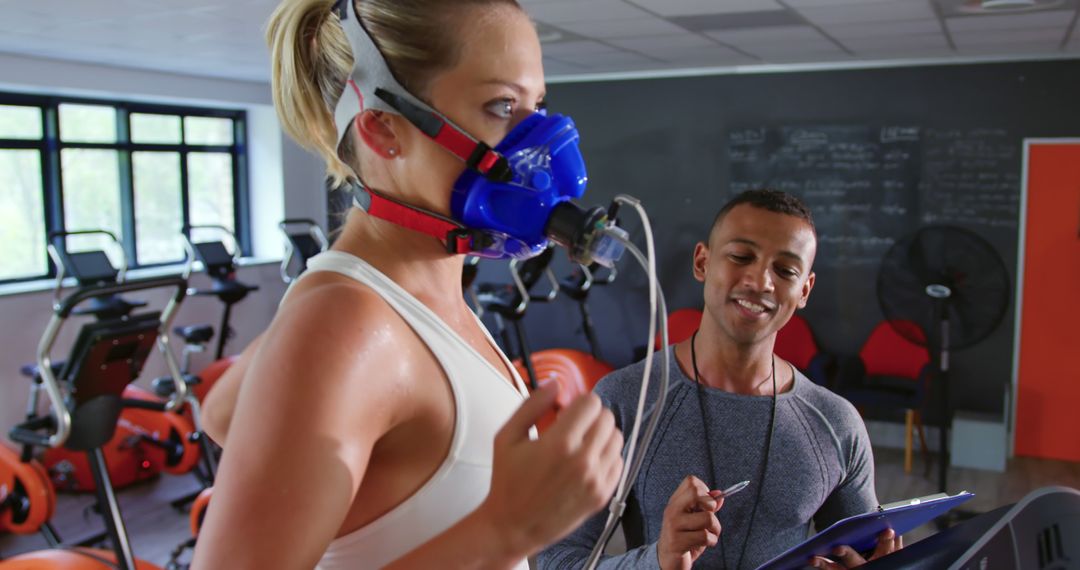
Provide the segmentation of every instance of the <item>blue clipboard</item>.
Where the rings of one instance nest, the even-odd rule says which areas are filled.
[[[974,497],[972,493],[964,491],[952,496],[938,495],[890,504],[872,512],[840,520],[809,539],[760,566],[756,570],[790,570],[807,566],[809,559],[815,555],[826,556],[837,546],[848,545],[858,552],[872,551],[876,544],[877,536],[889,528],[901,535],[939,516]]]

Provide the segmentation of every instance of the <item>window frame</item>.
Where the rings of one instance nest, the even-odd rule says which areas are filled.
[[[176,152],[179,156],[182,228],[190,225],[190,209],[188,163],[188,154],[204,152],[227,153],[231,156],[232,174],[233,226],[242,256],[249,257],[252,253],[247,116],[246,110],[151,103],[110,99],[29,94],[0,91],[0,105],[36,107],[41,110],[42,139],[14,139],[0,138],[0,150],[37,150],[40,157],[42,199],[45,234],[65,230],[61,152],[66,149],[87,149],[116,150],[118,158],[122,245],[130,268],[145,268],[175,265],[182,260],[145,264],[138,263],[132,152]],[[113,107],[116,112],[116,143],[83,142],[63,142],[60,137],[59,108],[61,104],[91,105]],[[180,116],[180,143],[133,143],[130,137],[130,117],[134,113]],[[205,117],[231,119],[233,123],[233,140],[231,145],[189,144],[185,142],[185,117]],[[0,280],[0,285],[55,278],[56,268],[46,254],[47,273]]]

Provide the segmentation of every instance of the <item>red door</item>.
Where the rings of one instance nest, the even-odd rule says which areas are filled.
[[[1015,455],[1080,461],[1080,139],[1027,141],[1026,215],[1022,227],[1022,302],[1020,306],[1016,402]]]

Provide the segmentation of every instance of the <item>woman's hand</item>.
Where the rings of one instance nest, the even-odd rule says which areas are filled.
[[[491,492],[478,510],[493,527],[511,553],[524,557],[561,538],[579,526],[590,515],[601,509],[613,495],[622,469],[623,434],[615,427],[613,414],[604,407],[597,396],[590,393],[579,397],[562,410],[555,421],[538,440],[530,440],[530,427],[556,404],[557,388],[548,386],[536,391],[505,424],[495,438]]]

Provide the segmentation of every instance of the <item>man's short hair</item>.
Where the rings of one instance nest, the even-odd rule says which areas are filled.
[[[710,229],[710,236],[720,224],[728,212],[738,205],[745,204],[768,211],[797,217],[807,222],[816,237],[816,228],[809,208],[798,198],[785,192],[765,188],[746,190],[730,199],[718,212]]]

